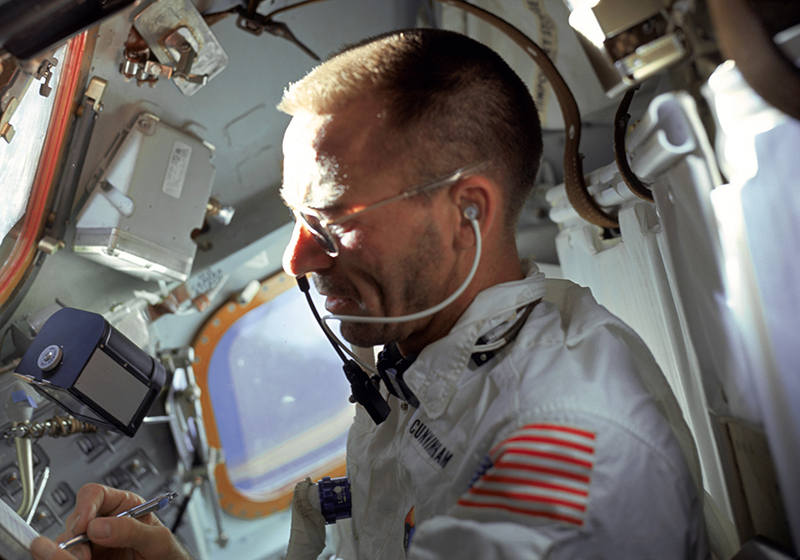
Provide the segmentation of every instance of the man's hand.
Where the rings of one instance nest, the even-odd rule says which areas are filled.
[[[92,542],[60,550],[53,541],[45,537],[36,538],[31,545],[31,553],[34,560],[130,560],[190,560],[190,556],[177,541],[169,530],[151,513],[137,519],[114,516],[144,502],[142,498],[132,493],[95,484],[87,484],[78,492],[75,510],[66,520],[66,530],[57,540],[62,542],[74,536],[86,533]]]

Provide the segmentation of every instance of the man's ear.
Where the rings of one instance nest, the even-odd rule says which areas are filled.
[[[461,226],[456,236],[456,244],[458,248],[469,248],[475,246],[475,237],[471,222],[474,218],[479,224],[482,237],[486,238],[495,228],[499,218],[497,214],[501,206],[499,185],[490,179],[480,175],[468,177],[450,188],[450,196],[460,215]]]

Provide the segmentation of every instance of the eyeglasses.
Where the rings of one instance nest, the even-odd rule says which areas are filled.
[[[338,225],[365,213],[398,200],[408,199],[422,193],[449,186],[454,185],[467,176],[485,167],[489,161],[482,161],[459,168],[447,176],[435,179],[410,188],[398,194],[372,204],[360,210],[353,212],[332,220],[325,219],[316,210],[309,208],[295,209],[294,212],[325,252],[332,257],[338,256],[339,248],[336,237],[330,230],[330,226]]]

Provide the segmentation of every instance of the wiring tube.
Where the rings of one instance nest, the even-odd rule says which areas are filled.
[[[652,193],[648,186],[637,177],[631,168],[628,162],[625,147],[625,139],[627,130],[627,126],[631,116],[628,111],[634,95],[639,88],[639,85],[626,92],[619,106],[615,116],[614,129],[614,140],[613,145],[615,158],[620,175],[627,186],[635,195],[650,202],[655,202]]]
[[[487,22],[504,33],[524,50],[543,71],[554,90],[564,119],[566,133],[564,163],[564,177],[567,196],[571,204],[582,218],[591,223],[606,228],[619,228],[618,220],[605,212],[588,192],[582,166],[582,156],[579,152],[581,129],[580,113],[572,92],[546,53],[534,42],[517,28],[490,12],[461,0],[437,0],[443,3],[459,8]]]
[[[30,439],[17,437],[14,441],[18,464],[19,474],[23,492],[21,503],[16,512],[23,519],[27,517],[33,505],[35,493],[34,488],[32,442]]]
[[[581,129],[580,112],[571,90],[547,55],[537,44],[518,29],[499,17],[481,8],[460,0],[436,0],[442,3],[456,7],[485,21],[505,34],[526,52],[541,69],[554,89],[564,119],[566,136],[564,162],[564,177],[567,196],[571,204],[582,218],[595,225],[606,228],[619,228],[618,220],[604,211],[589,193],[582,167],[582,156],[579,152]],[[276,9],[264,17],[265,22],[280,13],[324,0],[306,0],[295,4]],[[248,0],[248,10],[257,9],[263,0]],[[236,10],[229,10],[215,14],[209,14],[209,17],[222,17]]]

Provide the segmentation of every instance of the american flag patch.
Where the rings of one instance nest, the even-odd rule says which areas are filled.
[[[472,508],[498,509],[520,515],[551,519],[579,526],[583,525],[589,497],[589,486],[594,462],[595,434],[586,430],[558,424],[530,424],[519,429],[490,451],[491,467],[481,466],[485,470],[458,502],[461,507]]]

